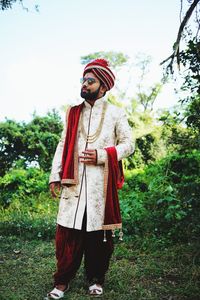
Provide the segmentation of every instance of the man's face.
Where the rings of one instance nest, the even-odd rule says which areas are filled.
[[[81,92],[81,97],[85,99],[86,100],[90,100],[94,101],[100,97],[100,94],[101,84],[99,80],[92,72],[89,72],[85,74],[82,85]]]

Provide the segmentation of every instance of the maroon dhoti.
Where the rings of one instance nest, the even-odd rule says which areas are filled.
[[[81,263],[84,254],[84,264],[86,276],[87,280],[91,283],[96,283],[103,284],[104,282],[105,274],[108,269],[111,256],[114,248],[113,245],[112,235],[111,231],[106,231],[106,242],[103,241],[104,237],[104,232],[100,231],[86,232],[84,226],[82,230],[77,230],[64,227],[60,225],[57,225],[56,236],[56,247],[57,269],[56,273],[54,275],[54,282],[55,286],[59,284],[67,285],[69,282],[75,275]]]

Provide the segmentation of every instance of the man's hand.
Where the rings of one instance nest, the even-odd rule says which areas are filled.
[[[79,156],[80,162],[81,162],[88,165],[96,165],[97,161],[97,155],[96,150],[91,149],[87,149],[81,153],[83,153],[83,156]]]
[[[59,182],[54,182],[50,183],[50,191],[53,198],[57,198],[59,195],[60,190],[61,186],[61,183]]]

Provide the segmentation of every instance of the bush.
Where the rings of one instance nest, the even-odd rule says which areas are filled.
[[[20,235],[27,238],[38,238],[49,239],[55,237],[56,217],[58,206],[58,202],[51,198],[51,196],[48,190],[48,180],[49,174],[37,168],[30,168],[28,169],[15,169],[11,170],[4,175],[4,177],[0,178],[0,200],[3,207],[1,211],[1,234],[12,235]]]
[[[140,170],[133,173],[129,172],[126,185],[120,194],[122,214],[126,229],[129,234],[149,234],[164,235],[176,239],[186,239],[197,238],[200,233],[200,217],[199,213],[200,205],[199,201],[200,197],[200,152],[194,152],[189,154],[181,155],[175,154],[167,157],[156,163],[148,166],[142,171]]]
[[[133,235],[141,237],[167,238],[173,240],[186,240],[197,239],[200,234],[200,217],[199,213],[200,207],[200,153],[196,151],[182,155],[178,154],[171,155],[143,169],[139,169],[126,172],[126,182],[123,189],[119,192],[123,223],[124,230],[126,235]],[[0,179],[0,199],[5,208],[1,210],[2,228],[2,232],[9,234],[22,234],[28,237],[51,238],[54,236],[58,201],[52,200],[48,190],[48,175],[37,169],[31,168],[27,170],[20,169],[11,171]]]
[[[37,197],[32,198],[31,202],[33,206],[28,206],[29,199],[25,199],[25,201],[21,201],[16,198],[8,208],[1,210],[1,215],[0,234],[13,235],[19,235],[25,237],[23,238],[31,239],[33,238],[50,239],[54,238],[56,225],[56,216],[58,208],[58,201],[52,199],[48,192],[44,193],[44,192]],[[26,205],[23,203],[26,202]]]
[[[143,168],[148,164],[152,163],[162,158],[166,155],[167,149],[166,142],[166,138],[161,138],[162,134],[162,128],[157,126],[149,133],[147,133],[141,136],[136,139],[135,151],[134,154],[125,159],[125,162],[126,168],[130,170],[134,168]]]
[[[1,164],[0,172],[0,176],[4,176],[11,168],[15,168],[20,159],[22,165],[28,168],[31,164],[36,164],[42,169],[48,172],[50,170],[54,153],[58,142],[60,138],[60,136],[63,126],[61,119],[57,111],[53,110],[52,112],[47,113],[47,116],[41,117],[33,114],[33,119],[28,123],[22,122],[18,122],[11,120],[7,120],[3,122],[0,122],[0,166]]]
[[[14,209],[14,206],[19,207],[22,203],[22,207],[27,207],[28,210],[34,208],[35,202],[35,198],[39,196],[41,192],[42,193],[48,191],[48,179],[49,175],[41,170],[36,168],[31,168],[27,169],[13,169],[8,172],[2,177],[0,179],[0,203],[4,208],[10,206],[11,204]]]

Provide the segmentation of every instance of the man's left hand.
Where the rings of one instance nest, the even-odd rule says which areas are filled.
[[[81,162],[88,165],[96,165],[97,161],[97,154],[96,150],[91,149],[87,149],[81,153],[83,153],[83,156],[79,156],[80,162]]]

